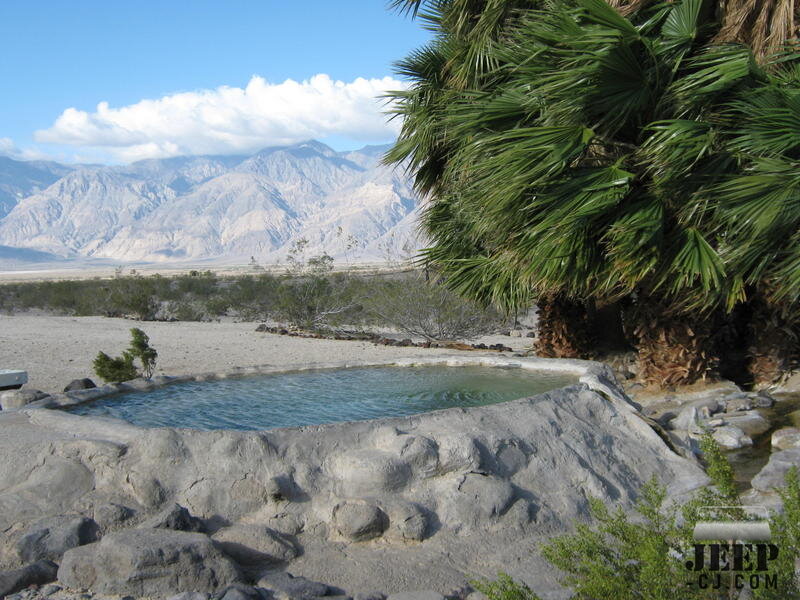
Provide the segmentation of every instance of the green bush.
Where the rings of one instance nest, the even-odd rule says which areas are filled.
[[[432,341],[470,339],[494,332],[501,328],[504,322],[503,317],[495,311],[481,307],[459,296],[436,281],[427,281],[422,273],[414,272],[397,278],[372,281],[368,293],[363,297],[364,309],[379,323],[390,325],[412,336],[419,336]]]
[[[122,356],[113,358],[101,351],[93,361],[93,367],[97,376],[108,382],[121,382],[130,380],[136,378],[138,374],[137,370],[133,363],[133,357],[127,352],[123,352]]]
[[[129,347],[123,352],[122,356],[113,358],[101,351],[93,361],[94,370],[97,376],[108,382],[118,382],[127,381],[140,376],[150,378],[154,371],[158,354],[156,350],[149,345],[149,337],[141,330],[137,328],[130,329],[131,341]],[[134,360],[138,360],[141,366],[141,370],[137,369]]]
[[[573,590],[575,600],[721,600],[730,598],[728,587],[730,572],[720,572],[722,586],[717,590],[684,585],[688,581],[685,561],[691,554],[693,529],[706,507],[716,507],[716,511],[738,519],[747,518],[735,491],[731,466],[709,433],[701,440],[711,484],[681,508],[665,505],[666,491],[654,478],[643,486],[632,518],[622,508],[612,512],[599,499],[590,499],[590,513],[594,524],[577,523],[574,533],[553,538],[543,547],[543,556],[564,574],[562,583]],[[780,491],[785,511],[771,520],[772,542],[779,547],[779,558],[771,562],[768,574],[777,576],[778,589],[762,586],[750,592],[755,599],[788,600],[800,598],[800,583],[795,572],[795,564],[800,556],[800,477],[794,467],[786,474],[785,487]],[[497,581],[477,581],[472,584],[491,600],[536,600],[536,594],[501,572]],[[711,572],[693,571],[690,577],[695,578],[704,573],[711,578]]]

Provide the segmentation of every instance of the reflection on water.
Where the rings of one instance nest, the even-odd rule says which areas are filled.
[[[154,391],[129,393],[109,397],[68,409],[74,414],[116,417],[144,427],[181,427],[207,430],[216,429],[257,430],[410,415],[444,408],[486,405],[537,394],[575,383],[576,376],[557,373],[488,367],[449,367],[437,366],[406,368],[388,366],[296,372],[218,381],[195,382],[172,385]]]

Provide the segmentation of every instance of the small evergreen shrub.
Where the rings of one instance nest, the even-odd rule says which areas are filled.
[[[111,357],[101,351],[93,361],[93,367],[97,376],[108,382],[118,382],[127,381],[140,376],[150,378],[154,371],[158,354],[156,350],[149,345],[149,337],[141,330],[137,328],[131,328],[131,345],[118,357]],[[142,367],[140,372],[134,363],[137,359]]]
[[[130,329],[131,337],[131,342],[127,352],[135,359],[139,359],[142,367],[142,373],[144,377],[150,378],[154,371],[158,354],[156,350],[149,345],[149,337],[141,330],[137,328]]]
[[[138,374],[137,370],[133,363],[133,357],[127,352],[123,352],[123,356],[119,357],[111,357],[101,351],[93,361],[93,367],[97,376],[108,382],[121,382],[130,380],[136,378]]]

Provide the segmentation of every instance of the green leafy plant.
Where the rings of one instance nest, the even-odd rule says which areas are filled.
[[[93,361],[93,367],[97,376],[108,382],[118,382],[127,381],[140,376],[150,378],[154,371],[158,355],[157,351],[149,345],[149,337],[141,330],[137,328],[131,328],[131,345],[118,357],[111,357],[101,351]],[[141,371],[136,366],[134,360],[138,360],[141,366]]]

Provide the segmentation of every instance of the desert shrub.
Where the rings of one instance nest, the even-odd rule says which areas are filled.
[[[333,273],[334,259],[326,253],[306,258],[305,251],[308,241],[303,238],[293,244],[287,257],[287,273],[280,281],[273,306],[269,313],[274,318],[304,329],[319,329],[334,326],[348,320],[362,309],[352,294],[350,283],[353,276],[342,273]]]
[[[410,335],[423,337],[429,340],[471,339],[498,330],[504,321],[500,314],[490,309],[485,309],[459,296],[435,281],[427,281],[422,273],[415,272],[400,278],[386,278],[372,282],[369,294],[364,297],[364,309],[375,316],[376,321],[393,326]]]
[[[101,351],[93,361],[93,367],[96,375],[107,382],[118,382],[127,381],[136,378],[138,374],[137,370],[133,363],[133,357],[125,351],[121,357],[111,357]]]
[[[274,306],[270,312],[274,318],[304,329],[317,329],[336,326],[353,320],[355,315],[361,310],[361,306],[351,292],[349,285],[349,276],[342,274],[327,274],[314,273],[303,276],[288,278],[281,283]]]
[[[149,345],[149,338],[141,329],[131,328],[131,340],[129,346],[119,357],[111,357],[101,351],[93,361],[93,365],[96,375],[104,380],[117,382],[130,380],[140,376],[150,378],[154,371],[158,355],[157,351]],[[135,363],[138,360],[142,370],[137,369]]]
[[[263,319],[268,318],[275,305],[281,285],[277,277],[269,274],[262,274],[255,276],[251,275],[240,277],[228,283],[224,290],[221,290],[222,295],[227,301],[229,308],[234,311],[241,317],[248,320]]]
[[[150,278],[136,277],[125,277],[109,281],[108,289],[110,312],[109,316],[133,316],[140,320],[152,320],[158,308],[157,293],[158,282]]]
[[[717,589],[683,585],[687,582],[686,558],[692,554],[692,529],[707,507],[733,518],[746,518],[734,486],[732,468],[709,433],[701,440],[711,484],[682,507],[665,505],[666,491],[655,477],[643,486],[632,517],[621,509],[612,511],[596,498],[590,499],[589,506],[593,524],[577,523],[573,533],[553,538],[543,548],[544,557],[564,574],[562,583],[573,590],[575,600],[673,600],[677,598],[684,600],[722,600],[729,597],[728,572],[721,571],[722,585]],[[762,586],[749,591],[753,598],[775,600],[800,598],[800,585],[794,566],[800,555],[800,477],[795,467],[786,475],[784,488],[779,491],[784,503],[784,512],[771,520],[772,542],[780,548],[778,558],[770,563],[768,574],[777,576],[778,588]],[[496,581],[479,580],[472,584],[491,600],[536,600],[536,596],[531,590],[502,573]],[[703,571],[693,571],[691,577],[695,580]],[[705,572],[711,582],[713,573]]]
[[[178,301],[172,303],[169,308],[170,314],[171,317],[179,321],[188,322],[196,322],[208,320],[206,312],[191,301]]]
[[[178,276],[174,281],[176,290],[180,296],[191,295],[198,297],[207,297],[214,293],[217,289],[219,284],[219,280],[213,272],[209,271],[202,273],[195,271],[196,275],[186,275]]]

